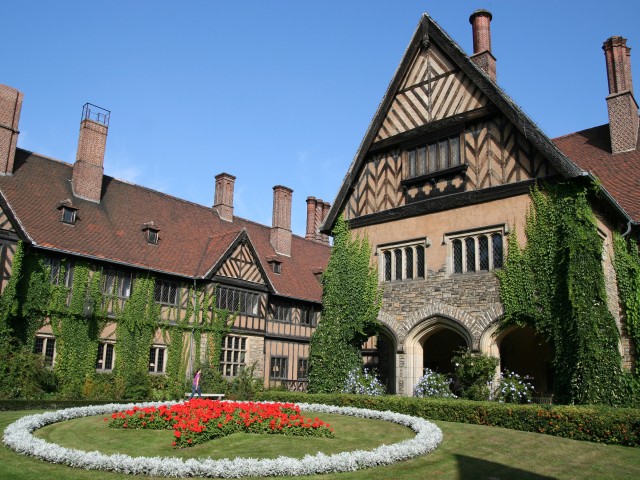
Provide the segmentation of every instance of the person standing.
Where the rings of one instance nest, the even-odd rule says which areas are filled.
[[[201,398],[201,389],[200,384],[201,370],[202,369],[198,368],[194,376],[192,386],[192,392],[188,400],[191,400],[194,396],[197,391],[197,393],[199,398]]]

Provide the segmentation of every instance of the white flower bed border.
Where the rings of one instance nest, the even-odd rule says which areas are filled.
[[[103,470],[129,474],[175,477],[202,477],[235,478],[246,476],[284,476],[307,475],[349,471],[390,464],[425,454],[435,449],[443,439],[441,430],[433,424],[423,419],[393,412],[305,403],[296,404],[303,410],[321,413],[330,413],[388,421],[409,427],[416,432],[416,436],[412,439],[389,445],[383,445],[371,450],[358,450],[330,455],[323,454],[307,455],[301,459],[281,456],[276,459],[259,459],[242,458],[214,460],[209,458],[201,460],[170,457],[133,457],[122,454],[107,455],[97,451],[89,452],[63,447],[32,436],[32,432],[48,424],[83,417],[110,413],[130,409],[136,406],[145,407],[176,403],[172,402],[148,402],[150,403],[113,404],[63,409],[58,411],[26,416],[9,425],[4,432],[3,441],[8,447],[21,454],[34,456],[46,461],[89,470]]]

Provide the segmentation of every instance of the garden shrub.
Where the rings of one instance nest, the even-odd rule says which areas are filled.
[[[243,367],[239,371],[237,376],[232,380],[228,390],[231,398],[241,400],[251,400],[255,398],[256,394],[264,389],[262,378],[258,378],[254,377],[254,373],[256,366],[255,361],[252,365]],[[220,392],[212,392],[216,394]]]
[[[347,393],[366,395],[372,395],[376,396],[385,394],[386,390],[384,386],[375,375],[371,373],[366,369],[357,368],[350,371],[345,381],[342,392]]]
[[[413,393],[415,397],[425,397],[448,398],[457,398],[452,392],[450,387],[452,383],[451,379],[442,374],[437,373],[427,368],[426,367],[425,373],[418,381],[414,388]]]
[[[470,400],[489,400],[490,396],[490,390],[489,385],[495,374],[499,361],[497,358],[478,353],[474,353],[465,348],[460,348],[452,359],[452,362],[455,366],[455,376],[459,386],[461,397]]]
[[[516,373],[506,370],[500,373],[500,378],[493,399],[504,403],[530,403],[533,395],[534,389],[532,385],[526,380],[530,380],[530,377],[525,376],[521,376]]]

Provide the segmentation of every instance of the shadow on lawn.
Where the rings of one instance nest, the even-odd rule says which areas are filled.
[[[457,461],[459,474],[459,479],[475,479],[498,480],[516,479],[521,480],[553,480],[554,477],[540,475],[504,465],[472,457],[461,455],[455,455]]]

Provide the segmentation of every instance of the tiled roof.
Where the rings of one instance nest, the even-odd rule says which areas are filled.
[[[552,140],[561,151],[583,170],[591,173],[599,179],[604,187],[634,222],[640,222],[640,149],[636,147],[634,151],[612,155],[609,128],[607,124],[557,138]]]
[[[326,267],[330,252],[330,247],[293,235],[291,257],[278,256],[282,261],[282,274],[278,275],[268,269],[267,258],[277,255],[270,243],[270,227],[236,217],[232,222],[223,221],[213,209],[170,196],[157,191],[104,176],[101,202],[98,204],[74,197],[71,188],[72,165],[17,149],[13,176],[0,177],[0,189],[4,200],[34,244],[40,247],[174,275],[191,278],[202,278],[228,251],[232,244],[245,230],[276,293],[285,296],[314,301],[321,301],[321,287],[314,274],[314,269]],[[73,226],[61,222],[58,207],[70,198],[77,209],[77,223]],[[147,244],[143,225],[153,221],[161,233],[158,245]]]

